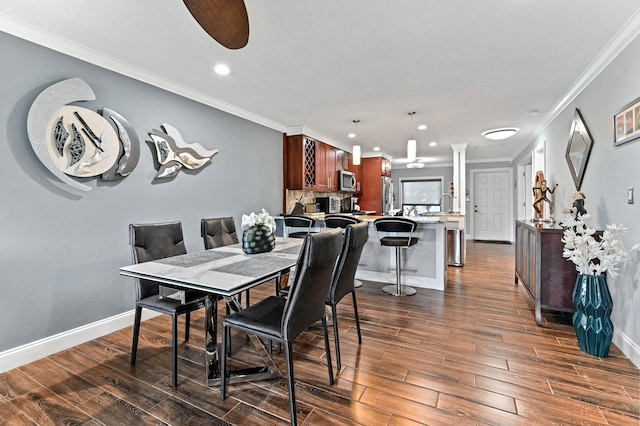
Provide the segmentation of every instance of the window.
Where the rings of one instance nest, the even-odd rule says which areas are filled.
[[[403,214],[409,216],[414,216],[429,212],[438,212],[442,211],[440,202],[440,198],[443,192],[443,178],[424,178],[420,179],[401,180],[401,195]]]

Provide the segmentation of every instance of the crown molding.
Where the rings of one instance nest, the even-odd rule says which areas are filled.
[[[286,126],[221,100],[172,81],[160,76],[138,68],[96,51],[77,44],[69,40],[52,35],[37,28],[13,20],[0,15],[0,30],[14,36],[100,67],[151,85],[202,104],[261,125],[282,133],[286,132]]]
[[[583,90],[588,87],[591,83],[640,33],[640,8],[638,8],[619,30],[616,34],[594,59],[573,84],[565,94],[547,114],[539,125],[534,131],[530,143],[538,137],[544,130],[548,126],[557,118],[560,113],[568,107]],[[515,158],[522,154],[529,144],[514,155]]]

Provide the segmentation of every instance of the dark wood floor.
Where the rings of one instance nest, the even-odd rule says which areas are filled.
[[[444,292],[419,289],[415,297],[397,298],[383,294],[379,283],[367,282],[357,292],[363,331],[363,344],[358,347],[351,305],[346,299],[339,308],[342,366],[334,386],[328,385],[324,348],[320,329],[311,329],[296,340],[294,360],[299,423],[310,425],[352,424],[371,425],[442,425],[597,424],[640,425],[640,371],[614,346],[608,358],[595,358],[580,351],[567,317],[546,314],[544,327],[535,326],[532,301],[522,287],[513,285],[513,247],[509,245],[468,243],[467,262],[463,268],[449,268],[449,282]],[[180,347],[179,388],[170,389],[170,322],[163,316],[143,322],[137,366],[129,366],[131,327],[127,328],[0,375],[0,422],[4,424],[83,424],[96,425],[171,424],[175,425],[218,424],[286,424],[289,419],[286,379],[230,386],[227,401],[220,401],[218,389],[204,386],[202,312],[192,319],[192,338]],[[234,356],[248,360],[256,356],[242,335],[234,335]],[[252,291],[253,300],[273,292],[273,283]],[[283,356],[276,354],[277,361],[284,367]]]

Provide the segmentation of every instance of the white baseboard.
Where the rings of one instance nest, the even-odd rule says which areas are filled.
[[[0,373],[10,370],[67,349],[116,331],[128,326],[132,326],[134,321],[134,310],[130,311],[67,331],[33,342],[8,350],[0,352]],[[142,321],[151,318],[160,314],[147,310],[143,310]]]
[[[617,329],[614,329],[614,334],[612,340],[615,345],[625,354],[634,365],[640,368],[640,347],[624,334]]]

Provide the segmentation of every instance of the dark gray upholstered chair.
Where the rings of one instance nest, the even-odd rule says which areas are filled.
[[[240,243],[237,234],[233,217],[224,217],[222,218],[206,218],[201,220],[201,235],[203,239],[205,249],[207,250],[215,248]],[[246,290],[246,306],[249,306],[250,302],[250,295],[249,290]],[[239,295],[238,300],[241,304],[241,295]]]
[[[183,293],[182,300],[162,296],[159,283],[154,281],[135,278],[136,295],[135,314],[130,364],[134,366],[136,359],[142,309],[146,308],[172,317],[172,387],[177,387],[178,321],[178,316],[185,314],[185,340],[189,340],[190,318],[190,313],[205,306],[205,294],[194,290],[188,290]],[[183,237],[182,226],[180,222],[171,222],[167,223],[141,224],[129,224],[130,244],[134,263],[141,263],[178,255],[186,253]]]
[[[201,235],[203,239],[205,248],[207,250],[215,248],[239,243],[234,220],[233,217],[225,217],[221,218],[217,218],[201,219]]]
[[[401,259],[401,253],[402,249],[407,248],[418,243],[418,238],[412,236],[417,227],[417,223],[413,220],[401,217],[384,217],[375,220],[374,225],[377,232],[401,234],[392,236],[391,235],[383,236],[380,240],[382,246],[393,247],[396,249],[396,285],[384,286],[382,290],[386,293],[396,296],[407,296],[416,294],[416,289],[401,284],[401,270],[402,266]]]
[[[354,284],[354,279],[363,248],[368,239],[368,223],[364,222],[348,225],[345,230],[342,250],[337,262],[330,289],[325,303],[331,307],[334,332],[335,348],[336,352],[337,368],[341,370],[341,362],[338,331],[337,305],[347,294],[351,293],[359,343],[360,345],[362,341]]]
[[[315,219],[306,216],[300,215],[289,215],[284,217],[284,225],[286,232],[286,237],[293,238],[305,238],[307,234],[312,233],[311,228],[315,227]],[[295,228],[296,228],[300,229],[296,231]],[[290,229],[294,228],[293,230]]]
[[[325,215],[324,219],[326,228],[331,229],[340,227],[343,231],[343,234],[348,225],[362,222],[361,220],[353,216],[349,216],[336,214]],[[363,285],[361,281],[354,279],[353,285],[357,288]]]
[[[226,399],[227,383],[227,346],[230,341],[232,328],[247,333],[251,333],[267,341],[275,341],[284,344],[287,369],[291,423],[297,425],[296,414],[292,343],[300,333],[319,320],[322,320],[330,385],[334,383],[325,310],[325,301],[331,284],[332,276],[341,248],[343,237],[340,231],[335,230],[311,234],[305,238],[297,264],[297,272],[287,298],[271,296],[244,310],[225,316],[223,320],[221,371],[221,400]]]

